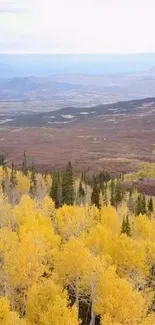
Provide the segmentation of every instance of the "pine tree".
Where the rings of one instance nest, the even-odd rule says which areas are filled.
[[[80,181],[78,193],[79,193],[79,197],[82,198],[85,196],[85,192],[83,186],[82,185],[82,181]]]
[[[0,153],[0,166],[5,166],[6,164],[6,159],[4,154],[2,153]]]
[[[61,182],[61,178],[59,172],[55,172],[54,174],[53,172],[52,179],[52,186],[50,191],[50,195],[53,200],[55,203],[56,208],[61,207],[62,203],[62,195]]]
[[[11,186],[14,187],[17,185],[16,170],[16,169],[13,162],[12,161],[12,166],[11,170],[10,181]]]
[[[30,193],[32,197],[35,197],[37,189],[37,185],[36,174],[35,170],[34,163],[32,163],[31,173],[30,180]]]
[[[91,198],[91,203],[95,205],[99,208],[100,208],[100,189],[96,181],[95,180],[92,193]]]
[[[153,208],[153,200],[151,196],[148,202],[148,210],[151,214],[152,213],[154,209]]]
[[[147,211],[146,204],[146,200],[145,195],[143,195],[139,194],[136,202],[136,215],[143,214],[145,214]]]
[[[136,215],[138,216],[141,212],[141,195],[139,194],[136,201]]]
[[[109,205],[108,204],[108,200],[107,189],[107,183],[105,183],[105,185],[103,189],[103,194],[105,206]]]
[[[121,233],[124,234],[126,233],[126,219],[124,217],[123,220],[121,229]]]
[[[121,232],[122,234],[126,234],[127,236],[131,236],[131,228],[129,219],[128,214],[126,218],[123,218],[122,227],[121,228]]]
[[[24,150],[23,158],[22,165],[22,171],[25,176],[29,175],[28,174],[28,166],[26,154],[26,151]]]
[[[123,198],[122,188],[121,184],[119,180],[118,179],[116,184],[115,191],[115,203],[116,207],[122,200]]]
[[[131,236],[131,227],[129,219],[129,217],[127,214],[126,221],[126,232],[127,236]]]
[[[58,207],[61,207],[62,205],[62,178],[60,173],[58,171],[57,177],[58,181],[57,194],[57,203]]]
[[[130,188],[129,195],[129,199],[127,203],[127,204],[129,211],[133,213],[134,214],[136,214],[135,209],[136,211],[136,208],[135,203],[133,198],[131,189]]]
[[[141,201],[141,213],[144,214],[147,212],[146,203],[146,199],[145,195],[143,195]]]
[[[73,172],[71,162],[69,162],[64,173],[63,172],[62,183],[62,203],[64,204],[73,205],[74,203],[74,189]]]
[[[113,178],[111,181],[111,205],[114,206],[115,206],[115,182]]]

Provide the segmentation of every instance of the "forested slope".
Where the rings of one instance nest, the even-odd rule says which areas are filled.
[[[17,171],[13,163],[10,170],[4,164],[0,169],[0,320],[0,324],[5,325],[77,325],[81,324],[90,325],[155,325],[155,319],[154,288],[155,274],[155,235],[154,198],[141,194],[132,186],[126,187],[126,182],[132,179],[131,175],[121,176],[117,179],[112,179],[106,171],[96,175],[80,175],[74,172],[70,162],[63,172],[53,171],[51,175],[37,173],[34,165],[28,168],[25,153],[21,171]]]

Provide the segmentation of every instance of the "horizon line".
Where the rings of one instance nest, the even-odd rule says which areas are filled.
[[[123,52],[125,53],[119,52],[113,52],[105,53],[107,52],[99,53],[101,52],[95,53],[91,52],[87,53],[83,52],[63,52],[65,53],[57,52],[25,52],[12,52],[8,51],[10,52],[0,52],[0,55],[104,55],[108,56],[113,55],[151,55],[155,54],[155,50],[154,52]]]

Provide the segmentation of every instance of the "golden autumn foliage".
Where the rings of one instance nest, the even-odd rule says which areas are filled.
[[[0,168],[0,184],[3,180],[7,192],[0,191],[0,325],[81,325],[98,325],[100,320],[101,325],[155,325],[155,219],[153,213],[136,216],[128,210],[127,197],[116,207],[104,204],[106,198],[102,197],[103,204],[100,209],[89,202],[80,201],[79,205],[75,204],[69,206],[65,204],[57,208],[49,195],[52,179],[50,175],[36,174],[36,194],[34,198],[30,193],[31,182],[29,173],[25,175],[17,171],[17,184],[18,196],[10,196],[10,188],[8,187],[6,171]],[[122,232],[122,223],[128,215],[132,233]],[[79,180],[74,184],[78,193]],[[107,203],[111,202],[108,196]],[[87,185],[83,185],[85,190]]]
[[[64,292],[63,287],[55,284],[52,280],[45,279],[39,283],[34,285],[28,293],[27,304],[26,314],[26,318],[29,324],[43,325],[79,325],[79,323],[76,308],[74,307],[69,307],[68,297],[66,292]]]

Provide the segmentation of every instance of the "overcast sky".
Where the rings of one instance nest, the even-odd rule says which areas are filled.
[[[148,52],[155,52],[155,39],[154,35],[155,29],[155,0],[0,0],[0,52],[23,53],[33,52],[46,53],[125,53]]]

